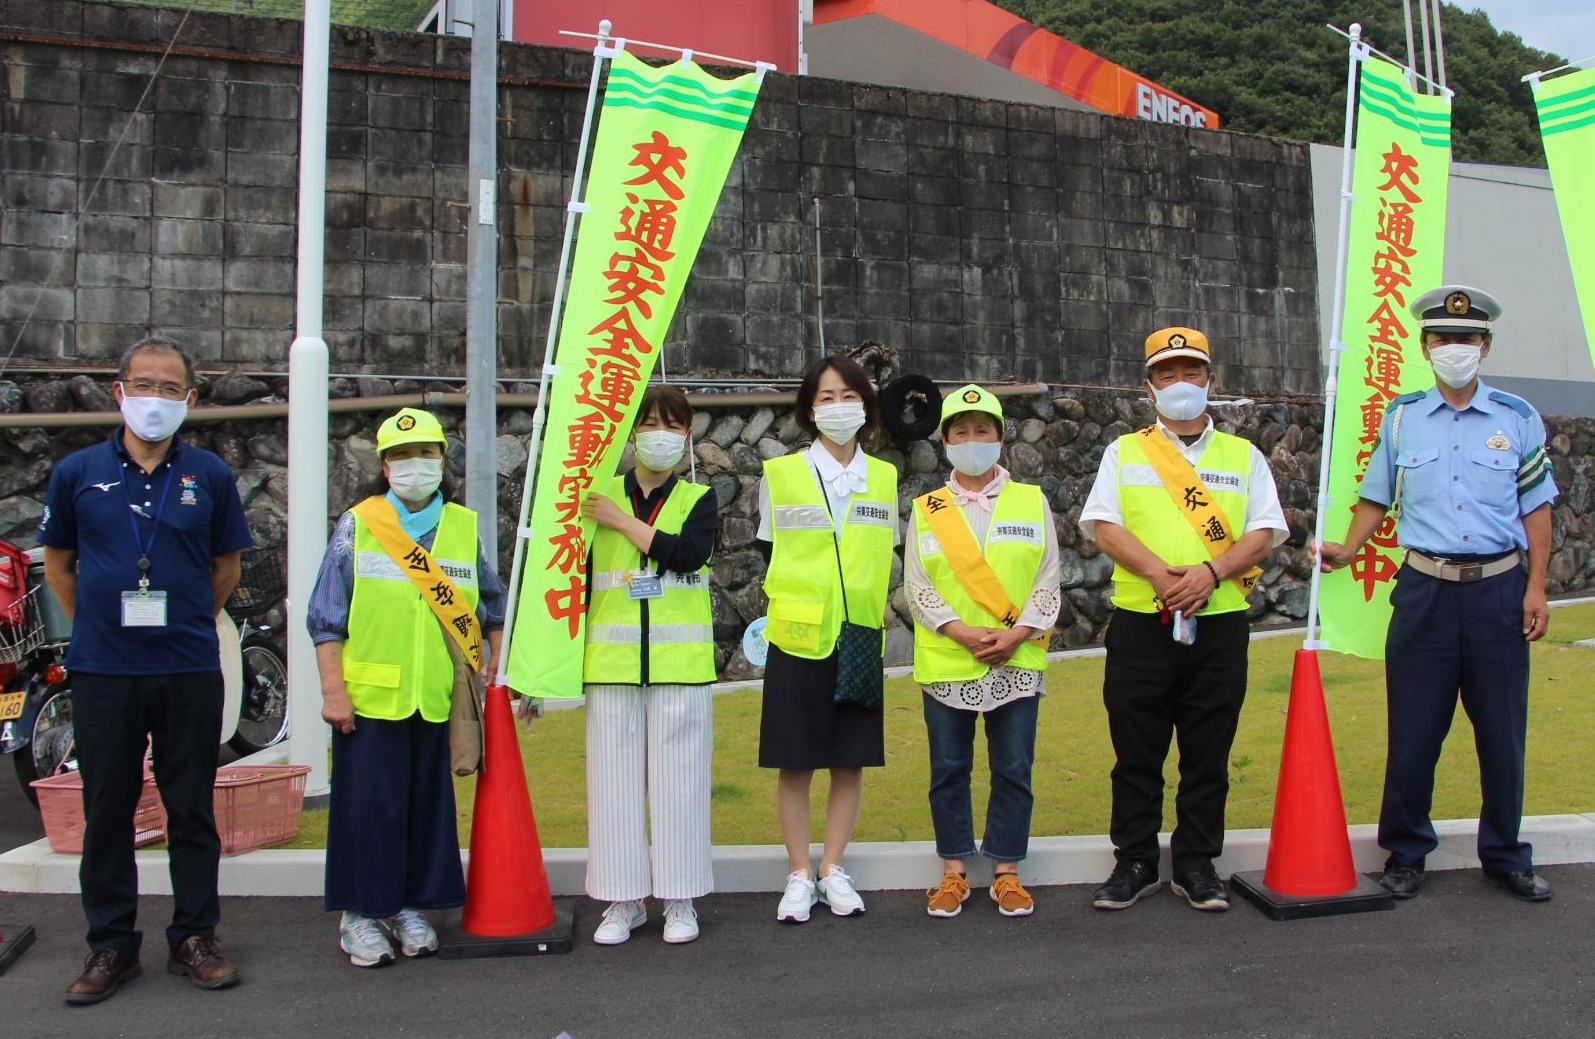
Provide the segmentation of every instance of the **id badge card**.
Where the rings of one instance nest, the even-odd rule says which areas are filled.
[[[167,623],[167,593],[163,591],[140,590],[121,592],[121,623],[123,627],[164,627]]]
[[[660,577],[656,574],[643,571],[630,573],[627,580],[629,600],[644,600],[662,597],[664,593]]]

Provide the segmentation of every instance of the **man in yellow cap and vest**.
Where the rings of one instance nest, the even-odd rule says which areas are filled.
[[[1171,326],[1146,338],[1145,388],[1159,415],[1155,425],[1123,436],[1105,450],[1094,486],[1081,513],[1080,526],[1114,562],[1114,611],[1106,633],[1105,702],[1115,754],[1110,832],[1116,851],[1116,867],[1092,900],[1099,909],[1124,909],[1157,890],[1164,765],[1172,735],[1178,739],[1180,777],[1172,842],[1172,889],[1198,910],[1227,910],[1229,896],[1211,861],[1222,852],[1229,755],[1247,685],[1248,597],[1262,561],[1287,533],[1272,474],[1262,453],[1247,440],[1216,430],[1207,412],[1213,378],[1208,338],[1197,329]]]
[[[942,406],[941,439],[954,472],[947,484],[916,499],[903,577],[915,623],[914,677],[921,684],[931,766],[929,797],[943,879],[927,893],[927,912],[934,917],[958,916],[971,891],[964,862],[976,855],[970,789],[977,718],[984,718],[991,777],[984,836],[979,852],[995,863],[990,895],[1002,916],[1030,916],[1035,903],[1018,878],[1018,864],[1026,856],[1033,800],[1031,784],[1039,698],[1044,692],[1047,644],[1060,607],[1058,552],[1053,516],[1039,487],[1014,481],[998,461],[1005,431],[1001,402],[983,388],[969,384],[946,395]]]
[[[476,513],[448,500],[442,485],[448,441],[435,415],[407,407],[381,423],[375,438],[383,476],[377,489],[339,518],[307,608],[307,626],[315,647],[323,695],[322,718],[333,727],[324,904],[328,911],[341,911],[339,944],[355,967],[374,967],[435,952],[439,940],[423,913],[463,906],[465,895],[458,843],[451,769],[465,774],[478,767],[477,747],[462,750],[469,761],[453,760],[449,721],[456,697],[473,695],[458,688],[464,670],[491,671],[499,648],[506,598],[504,586],[479,548]]]

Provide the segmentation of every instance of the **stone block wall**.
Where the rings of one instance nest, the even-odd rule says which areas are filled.
[[[1317,301],[1309,170],[1305,145],[1077,112],[809,78],[770,75],[667,344],[667,365],[700,375],[792,377],[817,353],[814,202],[817,198],[824,341],[833,349],[875,339],[897,349],[904,368],[941,378],[1136,385],[1143,336],[1166,323],[1196,324],[1214,337],[1222,382],[1234,391],[1306,394],[1318,388]],[[300,26],[293,22],[63,0],[0,0],[0,335],[21,363],[104,362],[149,330],[179,337],[211,368],[284,369],[293,326]],[[459,374],[464,356],[468,40],[334,26],[329,113],[325,323],[335,371]],[[505,44],[501,49],[498,297],[501,374],[524,379],[540,363],[591,57],[578,51]]]
[[[1059,537],[1065,601],[1053,648],[1079,647],[1098,641],[1109,614],[1111,563],[1078,528],[1077,521],[1107,443],[1152,421],[1145,399],[1115,391],[1058,387],[1038,396],[1006,399],[1007,439],[1003,462],[1018,478],[1041,485],[1053,510]],[[698,480],[712,486],[720,507],[720,532],[711,581],[721,670],[732,677],[751,673],[739,650],[742,629],[766,609],[761,584],[765,563],[755,544],[760,463],[803,446],[788,409],[699,406],[694,429]],[[1300,621],[1305,615],[1322,421],[1322,404],[1311,400],[1220,405],[1214,412],[1220,427],[1251,439],[1270,461],[1290,529],[1290,539],[1270,556],[1250,614],[1255,623]],[[1552,594],[1587,592],[1595,580],[1595,419],[1549,417],[1549,450],[1559,488],[1548,587]],[[258,542],[279,544],[286,536],[287,463],[285,422],[281,419],[189,424],[183,436],[218,453],[234,468]],[[31,545],[52,461],[107,434],[104,427],[61,430],[13,429],[0,438],[0,538]],[[360,497],[378,473],[373,432],[383,412],[331,416],[329,521]],[[497,438],[501,571],[508,576],[531,422],[528,410],[503,409]],[[41,412],[110,407],[104,384],[83,377],[0,385],[0,409]],[[906,518],[912,498],[944,482],[948,471],[938,449],[925,440],[902,445],[883,440],[874,450],[900,469],[900,513]],[[287,380],[263,381],[228,375],[207,386],[207,400],[231,403],[284,396]],[[901,566],[895,566],[887,651],[890,663],[906,663],[911,651],[911,617],[900,589]],[[463,476],[462,410],[438,411],[451,435],[449,472]],[[361,388],[377,392],[419,392],[420,384],[372,380]]]

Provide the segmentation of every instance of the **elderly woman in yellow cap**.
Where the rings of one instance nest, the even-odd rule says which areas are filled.
[[[376,435],[383,489],[353,506],[337,523],[308,606],[307,624],[314,643],[323,692],[323,718],[334,728],[324,899],[327,911],[341,910],[340,945],[355,966],[376,967],[395,961],[395,946],[407,958],[434,953],[438,940],[422,911],[461,907],[466,899],[456,829],[448,719],[458,671],[497,661],[506,591],[478,546],[476,513],[448,500],[442,488],[447,439],[435,415],[407,407],[382,423]],[[484,641],[492,660],[483,661]]]
[[[983,388],[970,384],[951,393],[943,401],[941,439],[953,472],[947,484],[915,500],[903,574],[915,623],[914,676],[921,685],[931,764],[930,803],[943,881],[927,892],[927,911],[932,917],[956,917],[971,893],[965,861],[976,856],[970,790],[977,718],[984,720],[991,776],[985,831],[978,853],[995,862],[990,896],[1002,916],[1030,916],[1035,904],[1018,877],[1018,864],[1026,857],[1033,800],[1031,784],[1039,697],[1043,694],[1048,639],[1061,603],[1057,539],[1052,514],[1039,487],[1014,480],[998,461],[1005,433],[1000,402]]]

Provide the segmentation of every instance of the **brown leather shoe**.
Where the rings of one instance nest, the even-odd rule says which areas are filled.
[[[188,977],[192,984],[203,989],[220,989],[236,984],[240,979],[237,969],[223,954],[219,942],[213,937],[192,934],[172,953],[168,963],[168,971],[173,974]]]
[[[87,1005],[100,1002],[111,997],[122,983],[133,980],[142,974],[138,955],[111,950],[95,950],[86,957],[83,973],[65,990],[64,999],[68,1005]]]

